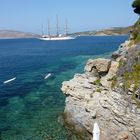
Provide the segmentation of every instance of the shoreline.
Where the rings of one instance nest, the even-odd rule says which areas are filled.
[[[79,35],[76,37],[102,37],[115,36],[113,37],[120,36],[130,36],[126,34],[122,35]],[[39,39],[36,37],[17,37],[9,38],[11,37],[7,38],[0,38],[0,40],[8,40],[21,39]]]
[[[80,36],[95,36],[99,37],[102,36],[100,37],[109,36],[130,36],[127,34],[119,34],[113,35],[115,34],[110,35],[107,34],[103,35],[77,35]]]

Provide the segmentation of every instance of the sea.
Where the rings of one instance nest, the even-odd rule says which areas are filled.
[[[61,91],[62,82],[71,79],[75,73],[84,73],[84,67],[88,59],[92,59],[102,57],[106,58],[110,58],[113,51],[117,50],[120,44],[124,42],[129,36],[89,36],[81,36],[73,40],[59,41],[42,41],[38,39],[1,39],[0,42],[0,140],[71,140],[77,140],[76,136],[72,134],[72,138],[70,138],[70,134],[66,128],[58,121],[60,117],[63,113],[65,106],[65,95]],[[5,84],[3,82],[10,79],[16,77],[15,80]],[[51,77],[44,79],[47,74],[51,73]]]

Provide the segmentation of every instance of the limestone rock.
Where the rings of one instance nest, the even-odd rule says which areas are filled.
[[[107,74],[108,75],[106,75],[100,78],[102,79],[100,80],[102,85],[105,87],[111,87],[112,79],[116,74],[117,71],[119,66],[119,63],[115,61],[112,61],[111,64],[110,68]]]
[[[128,132],[121,132],[118,137],[119,140],[127,140],[129,136]]]
[[[68,124],[75,124],[71,129],[80,130],[84,129],[87,133],[87,134],[92,134],[93,130],[93,123],[98,122],[101,131],[102,139],[115,140],[138,140],[140,137],[140,109],[132,102],[130,102],[130,95],[122,95],[121,89],[124,83],[120,82],[119,87],[114,90],[111,89],[111,79],[115,76],[118,71],[119,67],[119,61],[123,59],[127,49],[129,49],[128,44],[129,46],[130,42],[126,42],[119,48],[118,52],[119,56],[116,60],[103,59],[101,58],[93,60],[90,59],[87,63],[85,67],[85,74],[76,74],[72,80],[66,81],[62,83],[62,87],[61,89],[66,96],[66,104],[64,114],[66,115],[65,120]],[[91,139],[91,135],[89,135],[89,138],[85,136],[84,140],[88,140]],[[100,84],[94,84],[94,81],[97,81],[97,78]],[[129,90],[132,91],[133,89],[133,84]]]
[[[118,59],[116,58],[120,57],[119,51],[115,51],[114,53],[113,51],[112,58],[114,59]]]
[[[119,133],[123,130],[124,130],[128,131],[132,138],[129,140],[136,140],[135,136],[131,135],[135,133],[136,137],[140,137],[140,128],[139,130],[140,122],[140,110],[136,110],[136,112],[131,111],[131,108],[127,102],[128,101],[123,98],[122,99],[122,95],[115,91],[112,91],[108,89],[104,89],[103,87],[99,87],[101,88],[101,93],[97,92],[96,91],[96,86],[89,82],[89,78],[84,74],[76,74],[72,80],[65,82],[64,81],[61,89],[68,96],[66,99],[66,104],[64,113],[65,113],[67,117],[66,116],[65,120],[69,125],[74,124],[74,128],[77,132],[77,130],[81,130],[83,129],[87,131],[87,133],[91,134],[93,130],[93,124],[97,121],[99,125],[102,133],[106,135],[108,139],[115,140],[119,140],[123,138],[123,139],[127,137],[126,133],[121,134]],[[85,140],[89,139],[91,138],[85,138]],[[112,73],[115,70],[111,70]],[[134,106],[131,107],[134,108]]]
[[[119,134],[122,130],[127,130],[129,131],[130,126],[131,128],[135,126],[135,132],[132,128],[130,133],[137,133],[136,135],[140,136],[140,130],[138,129],[140,125],[140,114],[136,116],[135,113],[130,110],[126,100],[122,98],[121,94],[118,93],[114,91],[104,90],[102,89],[101,93],[95,92],[93,92],[95,88],[91,83],[91,89],[83,87],[83,83],[82,82],[78,80],[75,82],[76,78],[80,79],[77,76],[73,79],[65,83],[65,81],[62,87],[63,93],[64,91],[67,95],[71,95],[66,98],[66,104],[65,111],[64,111],[67,115],[66,121],[70,124],[72,123],[75,124],[76,128],[75,129],[79,128],[88,130],[87,131],[87,133],[92,133],[93,128],[93,124],[97,121],[100,126],[101,132],[105,134],[109,139],[114,140],[120,140],[120,136],[122,138],[126,138],[127,135],[125,135],[126,133],[120,134],[122,135]],[[67,88],[65,88],[65,84],[67,83]],[[135,140],[134,136],[132,140]],[[86,82],[86,77],[84,77]]]
[[[108,72],[111,62],[111,61],[112,60],[108,59],[99,58],[94,60],[91,59],[88,61],[85,67],[85,71],[88,72],[95,73],[95,76],[97,73],[101,74],[99,73],[104,73]]]

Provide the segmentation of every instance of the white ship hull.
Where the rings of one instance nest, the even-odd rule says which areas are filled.
[[[38,39],[46,41],[52,41],[50,40],[54,41],[57,40],[55,41],[60,40],[67,40],[76,39],[74,37],[68,36],[65,36],[61,37],[43,37]]]

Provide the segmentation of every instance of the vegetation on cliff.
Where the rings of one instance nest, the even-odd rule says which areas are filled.
[[[128,101],[132,102],[130,103],[135,103],[139,108],[140,106],[140,44],[140,17],[137,22],[134,25],[131,31],[130,39],[120,46],[120,48],[118,52],[118,57],[120,57],[118,61],[119,63],[117,74],[113,79],[112,77],[112,88],[117,88],[121,89],[120,92],[124,95],[126,95],[132,99]],[[140,15],[140,0],[135,0],[132,5],[133,9],[134,7],[134,12]]]
[[[138,14],[139,16],[140,14],[140,0],[135,0],[132,5],[133,9],[134,7],[134,12]]]
[[[129,49],[129,51],[125,56],[125,58],[121,59],[120,62],[121,64],[117,73],[117,82],[116,81],[113,81],[114,84],[115,82],[118,83],[119,86],[122,86],[122,93],[127,95],[131,96],[131,98],[138,106],[139,108],[140,106],[140,47],[138,46],[135,47],[137,48],[133,48]],[[119,84],[122,83],[121,85]]]
[[[140,19],[137,19],[139,20],[135,23],[131,32],[132,32],[131,34],[132,38],[131,36],[132,41],[134,41],[134,44],[139,44],[140,42]]]
[[[117,88],[115,89],[119,89],[122,94],[127,96],[131,98],[131,100],[129,100],[132,104],[132,102],[135,103],[139,108],[140,106],[140,47],[139,43],[140,41],[136,43],[136,39],[132,39],[134,40],[130,40],[123,44],[121,46],[118,52],[118,58],[115,58],[115,59],[119,64],[118,69],[116,75],[111,79],[112,85],[112,89]],[[113,56],[112,58],[114,59]]]
[[[134,43],[138,43],[139,45],[140,41],[140,17],[138,20],[134,25],[132,31],[132,40],[134,40]],[[132,5],[133,9],[134,7],[134,12],[139,15],[137,16],[140,16],[140,0],[135,0]]]

